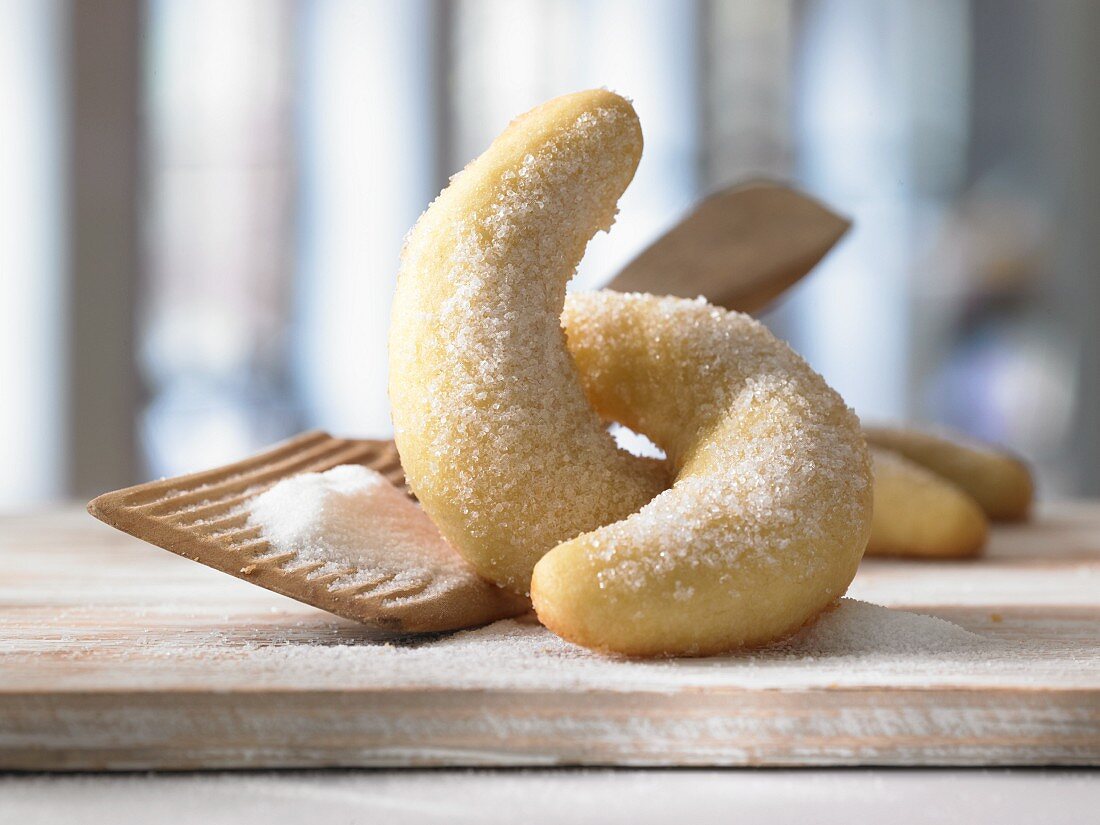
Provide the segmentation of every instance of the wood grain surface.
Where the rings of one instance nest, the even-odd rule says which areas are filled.
[[[986,558],[960,562],[866,560],[849,594],[856,599],[944,618],[981,637],[981,653],[940,650],[931,655],[887,647],[813,656],[764,651],[748,656],[647,663],[601,658],[558,641],[527,617],[448,636],[380,642],[361,626],[187,561],[112,530],[75,509],[3,518],[0,529],[0,768],[81,770],[414,765],[887,765],[1100,764],[1100,503],[1044,506],[1033,525],[996,529]]]

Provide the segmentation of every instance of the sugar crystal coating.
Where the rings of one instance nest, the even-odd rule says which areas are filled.
[[[566,289],[591,235],[612,225],[617,199],[633,174],[642,143],[635,116],[626,101],[606,91],[568,96],[515,122],[484,155],[459,174],[425,213],[407,239],[393,313],[390,344],[390,387],[396,439],[409,484],[446,537],[487,577],[526,593],[535,561],[556,543],[635,511],[668,483],[661,464],[619,451],[604,424],[586,401],[559,322]]]

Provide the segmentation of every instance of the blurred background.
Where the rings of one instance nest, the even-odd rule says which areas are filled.
[[[227,462],[306,427],[323,427],[339,435],[380,436],[390,432],[385,386],[387,314],[402,237],[449,176],[482,150],[511,117],[556,94],[604,85],[633,97],[645,130],[646,153],[612,234],[594,240],[576,286],[597,288],[705,192],[743,179],[764,176],[792,181],[856,221],[838,248],[766,318],[869,420],[934,423],[1007,444],[1036,463],[1043,497],[1100,495],[1100,3],[1087,0],[467,0],[0,0],[0,510],[32,506]]]

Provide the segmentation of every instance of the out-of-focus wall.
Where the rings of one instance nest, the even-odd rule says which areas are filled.
[[[596,288],[706,191],[757,175],[790,179],[855,218],[856,227],[815,273],[765,316],[768,324],[805,354],[866,418],[942,424],[1007,443],[1036,462],[1046,496],[1100,491],[1100,335],[1097,331],[1100,114],[1092,82],[1100,66],[1100,8],[1086,0],[1041,4],[1015,0],[914,0],[885,4],[848,0],[244,0],[87,0],[82,2],[0,0],[0,320],[0,363],[4,393],[0,508],[77,494],[227,461],[304,427],[318,426],[353,435],[384,435],[389,429],[384,366],[388,311],[402,235],[450,175],[480,151],[512,116],[553,95],[603,84],[633,96],[646,136],[646,154],[613,232],[594,240],[574,286]]]
[[[57,241],[67,233],[63,185],[65,142],[62,135],[64,123],[63,60],[58,46],[64,35],[64,9],[60,2],[25,0],[0,0],[0,508],[11,508],[62,496],[66,491],[64,451],[64,380],[62,365],[65,340],[63,272],[65,251]]]

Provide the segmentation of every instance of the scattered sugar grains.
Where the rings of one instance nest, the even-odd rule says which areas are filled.
[[[402,644],[386,644],[347,637],[354,629],[345,627],[339,642],[320,627],[295,633],[316,634],[311,645],[303,634],[286,643],[200,641],[189,635],[186,649],[174,642],[164,654],[180,661],[193,655],[207,665],[216,660],[233,661],[233,672],[270,685],[325,686],[508,689],[674,690],[725,686],[750,688],[823,687],[838,685],[996,685],[1008,678],[1030,683],[1071,672],[1086,683],[1097,674],[1097,666],[1085,667],[1078,652],[1052,650],[1048,639],[1037,645],[982,637],[939,619],[843,598],[838,607],[790,639],[759,650],[702,659],[631,660],[604,656],[566,642],[530,620],[505,620],[474,630]]]
[[[378,472],[360,465],[342,465],[321,473],[304,473],[283,480],[250,502],[249,525],[258,526],[273,549],[271,555],[296,554],[284,567],[290,570],[321,565],[309,573],[310,577],[339,574],[330,585],[330,589],[385,581],[396,590],[415,587],[420,600],[470,574],[461,559],[448,547],[424,512]]]

